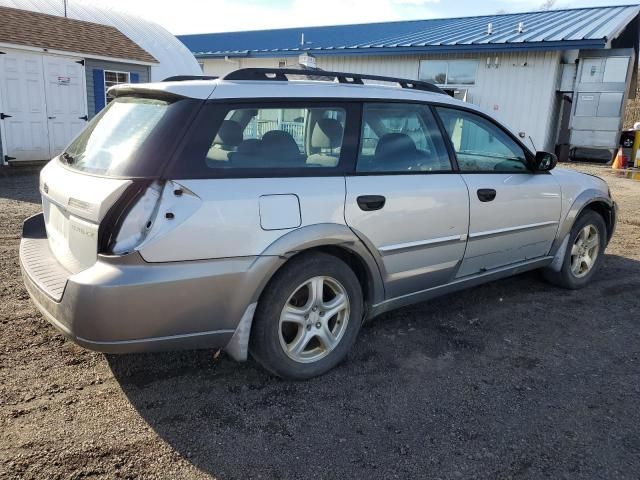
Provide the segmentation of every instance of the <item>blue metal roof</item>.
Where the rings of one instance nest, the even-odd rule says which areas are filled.
[[[456,18],[346,25],[187,35],[177,37],[198,57],[266,57],[296,55],[306,52],[316,55],[365,55],[486,51],[529,49],[604,48],[608,40],[615,38],[639,13],[640,7],[636,5],[555,10]],[[488,23],[492,23],[492,33],[488,34]],[[517,31],[522,21],[522,32]]]

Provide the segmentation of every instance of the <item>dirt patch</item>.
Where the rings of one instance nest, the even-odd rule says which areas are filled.
[[[640,330],[638,320],[640,313],[640,182],[616,178],[604,168],[584,165],[576,167],[605,177],[621,207],[619,228],[608,250],[604,269],[590,288],[577,292],[559,290],[542,282],[534,272],[392,312],[365,326],[348,361],[322,378],[295,384],[272,378],[252,362],[238,364],[209,350],[147,355],[107,356],[83,350],[62,338],[36,311],[22,286],[17,259],[21,220],[39,210],[36,174],[0,176],[0,478],[433,478],[636,478],[640,468]]]

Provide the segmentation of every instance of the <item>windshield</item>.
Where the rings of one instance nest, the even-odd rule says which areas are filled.
[[[61,155],[60,160],[66,165],[73,169],[88,173],[109,176],[152,176],[157,175],[172,149],[167,144],[175,140],[185,123],[186,108],[185,103],[192,106],[192,101],[188,100],[169,101],[161,99],[134,97],[121,97],[113,100],[75,139]]]

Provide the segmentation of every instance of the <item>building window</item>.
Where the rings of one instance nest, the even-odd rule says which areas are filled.
[[[478,60],[424,60],[420,62],[419,78],[421,80],[444,86],[450,85],[463,86],[475,84],[478,65]]]
[[[111,87],[119,84],[130,83],[130,72],[125,72],[105,70],[104,73],[105,100],[105,105],[109,103],[113,98],[113,97],[107,94],[107,90]]]

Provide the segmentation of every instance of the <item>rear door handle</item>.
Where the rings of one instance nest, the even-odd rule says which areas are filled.
[[[360,209],[364,211],[371,211],[378,210],[383,208],[386,202],[386,197],[379,195],[365,195],[357,197],[357,202]]]
[[[477,192],[478,199],[482,202],[489,202],[494,200],[495,198],[497,193],[495,189],[478,189]]]

